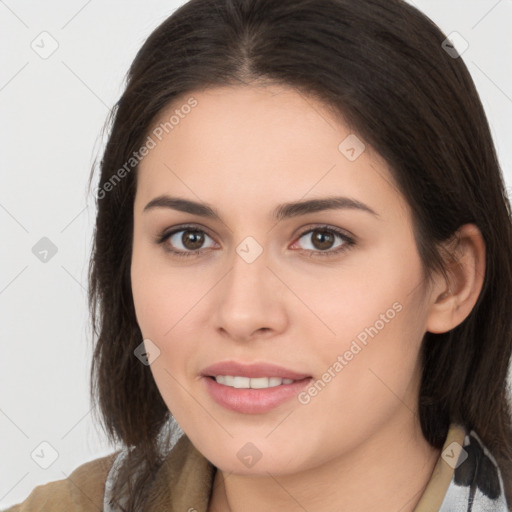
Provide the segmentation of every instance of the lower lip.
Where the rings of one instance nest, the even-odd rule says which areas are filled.
[[[264,413],[280,405],[290,399],[297,396],[303,388],[307,386],[311,380],[310,377],[288,384],[282,384],[278,386],[262,389],[241,389],[223,385],[216,382],[215,378],[204,377],[208,391],[213,399],[220,405],[227,409],[241,413],[248,414],[253,414]]]

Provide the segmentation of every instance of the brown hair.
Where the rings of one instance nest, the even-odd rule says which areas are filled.
[[[510,305],[512,301],[512,238],[510,208],[489,126],[475,86],[462,59],[448,54],[441,45],[446,36],[428,17],[401,0],[191,0],[173,13],[147,39],[129,69],[125,90],[111,114],[109,138],[103,155],[97,200],[97,215],[90,269],[89,296],[93,328],[97,339],[91,371],[91,397],[96,400],[108,438],[133,448],[119,480],[125,481],[144,465],[145,469],[134,479],[127,510],[140,510],[150,481],[160,463],[154,439],[171,416],[148,369],[133,354],[143,339],[135,317],[130,280],[134,196],[136,188],[136,165],[119,179],[119,171],[140,148],[159,113],[177,99],[209,87],[266,81],[286,85],[318,98],[343,116],[344,120],[389,163],[395,179],[413,211],[416,242],[427,275],[444,267],[440,243],[451,238],[459,226],[473,222],[481,230],[486,244],[486,270],[483,288],[473,311],[459,326],[444,334],[426,333],[422,346],[423,368],[418,410],[424,436],[433,447],[441,448],[451,421],[475,430],[496,458],[503,475],[508,502],[512,504],[512,435],[510,406],[507,395],[507,374],[512,346]]]

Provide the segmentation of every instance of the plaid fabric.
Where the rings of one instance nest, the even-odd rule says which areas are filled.
[[[463,449],[460,454],[453,472],[452,478],[439,512],[508,512],[501,473],[494,458],[484,445],[476,433],[472,431],[464,435]]]

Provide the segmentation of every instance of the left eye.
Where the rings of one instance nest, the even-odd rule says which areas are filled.
[[[332,254],[333,253],[337,253],[353,244],[352,239],[345,234],[331,228],[323,227],[319,227],[317,228],[311,229],[303,233],[298,240],[304,238],[309,241],[309,247],[305,247],[306,250],[323,255],[322,253]],[[334,244],[337,237],[340,241],[336,246]]]

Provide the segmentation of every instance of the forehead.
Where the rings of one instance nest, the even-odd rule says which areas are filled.
[[[253,85],[249,86],[228,86],[197,91],[180,97],[161,112],[148,133],[156,145],[139,164],[137,194],[149,199],[159,194],[179,191],[191,197],[191,193],[211,203],[231,202],[236,198],[259,198],[280,195],[282,200],[295,200],[306,195],[344,193],[371,199],[371,195],[398,194],[385,161],[322,102],[291,88],[278,85]]]
[[[162,111],[154,125],[153,130],[160,130],[162,137],[172,144],[171,138],[181,145],[187,142],[194,142],[195,154],[207,151],[227,157],[231,154],[240,153],[242,149],[247,153],[252,149],[257,150],[260,155],[274,154],[286,146],[294,145],[296,152],[307,152],[308,148],[315,147],[316,151],[311,155],[319,159],[328,149],[329,143],[336,142],[341,124],[323,103],[292,88],[278,85],[253,85],[249,86],[226,86],[198,91],[189,95],[183,95]],[[324,139],[330,131],[330,136],[323,145],[319,144],[320,138]],[[196,105],[190,109],[188,105],[192,97]],[[166,137],[172,133],[175,137]]]

